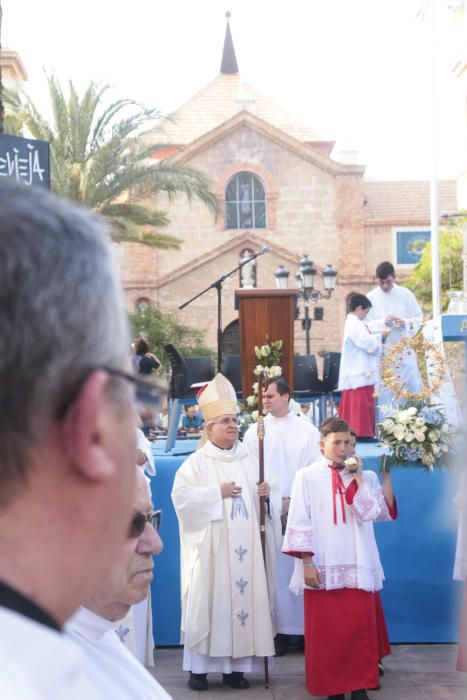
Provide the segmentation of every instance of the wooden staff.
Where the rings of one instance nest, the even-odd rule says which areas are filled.
[[[258,446],[259,468],[259,483],[264,483],[264,433],[265,435],[263,412],[263,399],[264,373],[261,371],[258,378],[258,417],[257,426]],[[267,576],[266,540],[265,517],[265,497],[260,495],[260,535],[265,571]],[[267,655],[264,659],[264,685],[267,690],[269,687],[269,681],[268,658]]]

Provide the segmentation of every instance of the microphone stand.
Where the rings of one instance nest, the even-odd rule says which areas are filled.
[[[203,290],[195,295],[178,307],[181,310],[208,291],[214,288],[217,290],[217,371],[220,372],[222,367],[222,285],[224,281],[244,266],[263,254],[269,251],[269,249],[263,250],[263,248],[246,260],[242,261],[239,265],[227,273],[222,275]]]

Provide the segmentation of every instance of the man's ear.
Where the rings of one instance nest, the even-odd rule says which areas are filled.
[[[107,430],[109,405],[105,397],[105,387],[108,380],[104,371],[96,370],[85,381],[76,399],[62,422],[63,442],[70,464],[86,479],[94,481],[104,481],[111,475],[114,466],[106,448],[109,438]]]

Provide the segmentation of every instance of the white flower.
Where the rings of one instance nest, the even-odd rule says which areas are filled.
[[[262,353],[260,348],[258,347],[260,346],[255,346],[255,354],[258,359],[262,359]]]
[[[437,430],[433,429],[428,432],[428,439],[432,442],[437,442],[440,436],[440,432]]]
[[[269,373],[271,377],[281,376],[282,374],[282,369],[281,367],[277,365],[274,365],[269,368]]]
[[[258,388],[259,384],[260,383],[256,382],[252,385],[253,390],[255,394],[258,394]]]
[[[417,409],[414,407],[410,407],[407,409],[407,413],[412,417],[416,415],[417,413]]]
[[[394,436],[396,440],[401,441],[404,439],[405,433],[403,426],[400,426],[396,425],[393,431]]]
[[[258,364],[253,371],[253,373],[256,377],[257,376],[262,372],[264,372],[265,368],[260,364]]]
[[[410,418],[410,417],[407,410],[401,410],[397,416],[397,421],[400,423],[404,424],[409,422]]]
[[[407,442],[411,442],[415,439],[415,435],[411,432],[406,432],[405,437],[405,438]]]
[[[441,427],[441,432],[445,433],[449,433],[450,432],[450,428],[448,424],[447,423],[443,423]]]
[[[425,438],[424,432],[420,430],[415,430],[414,433],[415,439],[420,442],[423,442]]]
[[[259,414],[258,410],[256,410],[251,413],[251,417],[253,421],[257,422]]]
[[[422,457],[422,463],[429,467],[433,466],[434,462],[435,464],[435,459],[433,455],[429,453],[425,453]]]
[[[425,424],[425,420],[421,417],[417,417],[415,420],[415,425],[419,427],[424,426]]]
[[[247,397],[246,402],[248,407],[254,406],[256,402],[256,397],[252,395],[251,395]]]
[[[264,345],[262,346],[261,347],[261,355],[264,357],[268,357],[271,353],[271,347],[270,349],[269,345]]]
[[[433,449],[433,453],[435,456],[439,456],[441,452],[441,448],[439,446],[435,445],[434,445],[432,449]]]

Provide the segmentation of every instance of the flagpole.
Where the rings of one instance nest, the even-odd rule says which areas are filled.
[[[430,216],[431,238],[432,268],[432,298],[433,318],[439,317],[441,310],[440,269],[439,234],[439,192],[437,172],[438,142],[438,115],[437,66],[437,8],[438,0],[431,0],[430,6],[431,36],[431,87],[432,109],[432,165],[430,183]]]

